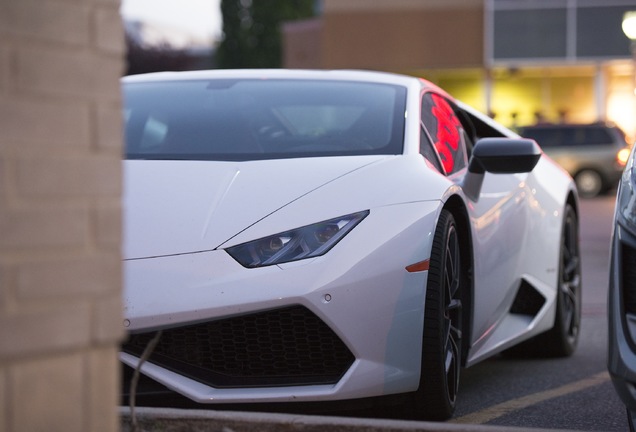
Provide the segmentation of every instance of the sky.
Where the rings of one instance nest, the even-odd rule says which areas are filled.
[[[218,39],[221,33],[221,23],[220,0],[122,0],[121,9],[121,14],[126,18],[138,20],[148,24],[156,24],[172,26],[179,29],[191,32],[197,38],[201,37],[207,39]]]

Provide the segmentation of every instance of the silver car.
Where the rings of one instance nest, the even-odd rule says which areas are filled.
[[[635,154],[632,150],[621,178],[618,189],[611,246],[611,256],[608,305],[609,336],[608,369],[617,393],[626,406],[631,431],[635,431],[636,417],[636,187]]]
[[[565,169],[575,180],[580,197],[592,197],[610,190],[614,188],[619,180],[629,153],[629,149],[624,134],[617,126],[607,123],[593,123],[591,124],[542,124],[521,128],[519,132],[524,137],[533,139],[538,142],[544,152]]]

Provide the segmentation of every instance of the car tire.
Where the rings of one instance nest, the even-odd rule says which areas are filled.
[[[462,354],[462,305],[461,296],[466,283],[462,273],[459,234],[453,215],[447,210],[441,211],[432,246],[426,293],[422,352],[421,373],[419,388],[413,397],[415,417],[428,420],[445,420],[451,417],[454,411],[459,384]]]
[[[535,337],[506,351],[508,355],[517,356],[550,357],[565,357],[571,355],[577,347],[580,328],[581,310],[581,265],[577,214],[569,203],[564,211],[562,235],[560,244],[559,267],[556,313],[554,325],[550,330]]]
[[[591,169],[584,169],[576,174],[574,179],[580,196],[582,197],[589,198],[597,196],[603,191],[604,185],[603,179],[601,175],[598,171]]]
[[[578,222],[578,218],[573,208],[567,204],[564,213],[563,226],[560,249],[559,276],[559,284],[557,296],[557,308],[554,327],[545,334],[546,340],[546,355],[560,357],[571,355],[576,348],[580,330],[581,308],[581,265]]]
[[[625,410],[627,411],[627,415],[629,431],[632,432],[636,432],[636,426],[635,428],[636,418],[636,413],[635,413],[628,408]]]

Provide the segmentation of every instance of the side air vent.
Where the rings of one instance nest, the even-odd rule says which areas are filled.
[[[522,315],[535,316],[541,309],[545,303],[545,298],[529,283],[525,280],[522,281],[509,313]]]

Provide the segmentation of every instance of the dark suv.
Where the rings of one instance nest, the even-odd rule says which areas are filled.
[[[592,124],[542,124],[520,128],[518,132],[522,136],[536,140],[544,152],[570,173],[575,180],[581,197],[592,197],[614,188],[621,176],[622,171],[629,154],[629,149],[624,133],[616,126],[606,123],[596,123]]]

